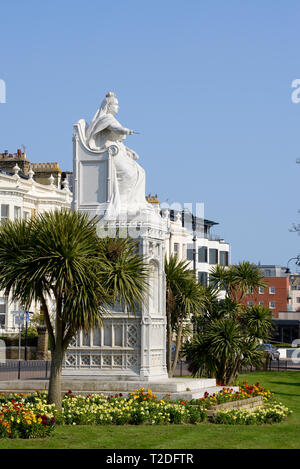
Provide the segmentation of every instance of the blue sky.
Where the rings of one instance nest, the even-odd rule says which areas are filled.
[[[275,0],[200,0],[102,1],[54,0],[50,2],[13,0],[1,4],[0,77],[6,84],[6,104],[0,104],[0,150],[13,152],[23,144],[31,162],[58,161],[62,169],[72,170],[72,125],[81,118],[91,119],[107,91],[112,90],[118,95],[120,106],[118,119],[125,126],[139,131],[140,135],[129,136],[126,143],[140,155],[140,163],[147,173],[147,192],[158,193],[160,200],[183,203],[205,202],[205,216],[221,224],[214,230],[231,244],[233,262],[246,259],[256,263],[286,265],[288,259],[300,253],[298,234],[288,232],[293,222],[300,222],[299,178],[300,167],[295,160],[300,157],[300,104],[293,104],[291,82],[300,77],[299,30],[300,2],[293,0],[287,2]]]

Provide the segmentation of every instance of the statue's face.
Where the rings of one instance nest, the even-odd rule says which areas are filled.
[[[110,103],[109,108],[110,113],[114,115],[114,114],[118,113],[119,107],[118,100],[116,99],[114,100]]]

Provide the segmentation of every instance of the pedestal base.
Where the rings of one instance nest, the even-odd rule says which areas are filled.
[[[145,382],[144,380],[134,381],[108,381],[96,380],[90,377],[86,377],[85,379],[72,377],[68,378],[65,377],[62,381],[62,394],[70,390],[75,394],[87,395],[88,394],[99,394],[112,395],[121,393],[125,397],[131,392],[138,390],[143,387],[146,393],[150,388],[159,400],[167,397],[173,400],[182,399],[186,400],[195,399],[203,397],[205,393],[213,394],[221,391],[224,387],[216,385],[215,379],[190,379],[182,378],[178,379],[174,378]],[[48,390],[48,380],[17,380],[15,381],[0,381],[0,392],[26,392],[30,393],[36,390]],[[232,387],[237,391],[239,387]]]

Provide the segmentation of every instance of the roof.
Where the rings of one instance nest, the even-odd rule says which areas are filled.
[[[10,176],[14,176],[15,173],[13,172],[1,169],[0,168],[0,173],[6,175]],[[29,178],[29,177],[25,175],[20,171],[18,174],[22,179],[24,179],[28,180]]]

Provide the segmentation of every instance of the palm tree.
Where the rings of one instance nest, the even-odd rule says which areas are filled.
[[[241,323],[232,317],[228,316],[214,319],[206,323],[200,332],[190,341],[185,343],[183,349],[184,353],[189,364],[189,370],[195,375],[210,377],[215,377],[217,381],[225,385],[230,385],[236,376],[241,366],[257,366],[261,365],[263,357],[263,353],[258,350],[259,336],[253,334],[248,330],[241,327]]]
[[[192,373],[210,377],[215,376],[218,382],[222,382],[225,386],[231,373],[232,366],[238,356],[243,344],[243,338],[238,324],[232,319],[222,319],[213,320],[200,336],[188,346],[185,346],[186,354],[189,364],[189,368]]]
[[[195,276],[194,271],[190,270],[188,261],[182,261],[178,260],[177,256],[170,256],[169,260],[165,258],[166,291],[167,334],[168,354],[167,368],[169,377],[172,377],[175,371],[178,358],[181,347],[185,322],[190,319],[192,314],[199,313],[205,306],[205,288],[197,282]],[[176,345],[174,358],[172,362],[172,339],[174,334],[176,334]]]
[[[244,328],[248,330],[252,335],[260,338],[264,342],[268,341],[272,332],[274,328],[274,324],[272,318],[272,314],[270,310],[266,307],[261,305],[253,305],[252,307],[248,307],[245,311],[244,315],[242,319]]]
[[[101,278],[101,285],[112,294],[114,303],[122,301],[128,310],[136,313],[144,302],[145,294],[149,294],[149,282],[150,270],[143,256],[138,255],[138,242],[134,241],[129,238],[111,238],[107,237],[100,240],[99,247],[99,253],[101,260],[101,267],[102,271]]]
[[[261,306],[246,307],[240,303],[243,297],[251,288],[255,289],[265,285],[263,277],[258,269],[248,262],[241,262],[237,265],[233,265],[228,268],[217,266],[211,270],[210,279],[216,294],[222,289],[226,291],[225,299],[219,300],[211,295],[210,306],[202,315],[195,318],[195,327],[197,334],[193,339],[186,343],[183,348],[184,353],[189,363],[189,367],[194,375],[199,374],[203,376],[213,376],[224,385],[230,384],[237,374],[241,366],[257,366],[261,364],[264,355],[258,350],[259,340],[268,340],[272,330],[272,316],[270,310]]]
[[[109,242],[99,240],[96,233],[96,219],[89,220],[86,214],[64,210],[40,214],[28,221],[22,220],[0,225],[0,289],[22,304],[28,309],[32,302],[40,302],[48,331],[52,358],[48,394],[48,402],[61,407],[61,378],[63,358],[70,341],[79,330],[86,330],[101,325],[103,316],[117,297],[129,308],[142,302],[146,286],[147,270],[142,258],[135,259],[130,242],[121,240],[115,242],[116,250],[112,259],[109,258]],[[48,304],[49,298],[54,298],[56,307],[55,324],[52,326]],[[127,258],[130,268],[125,270]]]
[[[235,302],[240,302],[245,295],[248,294],[251,289],[256,290],[260,287],[264,287],[266,286],[263,275],[259,269],[253,264],[247,261],[242,261],[236,265],[232,265],[228,267],[220,266],[218,265],[212,268],[210,274],[210,281],[214,283],[221,289],[225,290],[228,297],[231,297]]]

